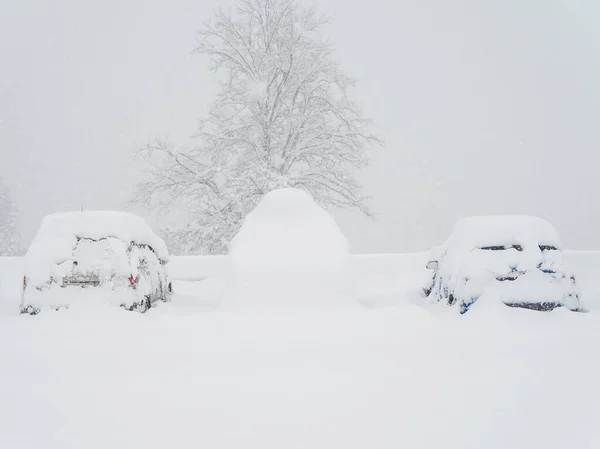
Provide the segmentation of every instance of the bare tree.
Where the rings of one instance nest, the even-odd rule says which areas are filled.
[[[346,94],[354,81],[340,72],[332,47],[319,33],[329,20],[294,0],[243,0],[232,13],[221,10],[198,34],[197,53],[208,57],[215,72],[225,74],[217,98],[211,103],[207,119],[199,121],[198,145],[190,149],[176,149],[163,140],[152,141],[139,152],[148,165],[147,176],[138,186],[134,202],[146,202],[165,214],[176,206],[185,210],[192,219],[189,225],[172,232],[176,249],[209,253],[223,253],[245,216],[265,193],[279,187],[294,187],[306,190],[324,207],[354,208],[371,215],[356,172],[368,165],[367,147],[380,141],[368,131],[370,122],[364,118],[360,109]]]
[[[3,183],[0,177],[0,256],[11,256],[18,255],[21,251],[21,241],[20,236],[17,230],[17,215],[18,211],[16,206],[11,197],[8,187]]]

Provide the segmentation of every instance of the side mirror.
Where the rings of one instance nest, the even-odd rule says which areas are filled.
[[[432,270],[436,270],[438,267],[438,261],[429,261],[426,266],[426,268]]]

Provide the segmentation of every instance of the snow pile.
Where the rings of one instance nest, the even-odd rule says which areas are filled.
[[[257,268],[300,267],[336,267],[345,262],[349,254],[348,242],[331,216],[323,209],[305,192],[299,189],[286,188],[273,191],[264,196],[258,205],[246,218],[240,230],[231,242],[230,259],[238,266]]]
[[[127,245],[133,242],[139,245],[149,245],[160,260],[167,262],[169,257],[167,248],[164,242],[156,235],[142,218],[132,213],[111,211],[86,211],[53,214],[45,217],[37,234],[30,246],[25,257],[25,267],[27,276],[35,283],[47,281],[50,276],[60,277],[62,270],[62,264],[73,259],[78,240],[83,239],[89,240],[89,244],[83,244],[82,247],[89,247],[90,251],[94,251],[94,242],[103,239],[108,239],[111,247]],[[115,248],[114,254],[123,252]]]
[[[332,217],[305,192],[297,189],[286,188],[269,192],[246,218],[240,230],[231,243],[229,258],[230,268],[230,286],[225,303],[243,305],[257,304],[270,305],[292,304],[296,305],[344,303],[348,301],[331,292],[339,292],[345,289],[349,249],[349,244]]]
[[[507,304],[522,303],[539,303],[543,302],[561,304],[569,301],[569,308],[578,308],[577,290],[571,278],[572,274],[565,265],[557,231],[550,223],[538,217],[514,215],[475,217],[460,220],[456,225],[454,231],[442,247],[433,249],[429,260],[438,260],[433,298],[437,301],[469,305],[484,294],[494,297]]]

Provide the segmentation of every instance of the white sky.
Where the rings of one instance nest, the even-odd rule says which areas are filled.
[[[376,222],[346,211],[335,215],[357,252],[421,251],[443,240],[457,219],[467,215],[498,213],[525,213],[543,216],[553,222],[562,234],[564,246],[571,248],[600,248],[599,166],[600,132],[600,3],[596,0],[442,0],[350,2],[346,0],[324,0],[317,3],[322,11],[335,14],[335,22],[328,30],[344,68],[359,81],[355,93],[387,146],[373,151],[373,166],[362,176],[378,218]],[[137,144],[159,134],[181,143],[195,131],[195,121],[203,115],[216,87],[203,58],[191,55],[196,31],[221,2],[217,0],[121,1],[90,2],[78,0],[3,0],[0,4],[0,173],[12,188],[21,209],[21,229],[26,241],[33,236],[44,214],[82,207],[89,209],[121,208],[138,173],[130,155]]]

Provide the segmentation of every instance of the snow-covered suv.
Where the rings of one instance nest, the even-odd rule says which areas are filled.
[[[574,275],[566,270],[557,230],[549,223],[537,216],[478,216],[461,220],[456,225],[453,232],[443,245],[432,250],[427,266],[432,272],[429,283],[423,287],[423,293],[433,301],[458,306],[461,313],[465,313],[478,300],[500,301],[508,306],[545,311],[563,306],[575,311],[583,310]]]
[[[89,211],[54,214],[45,217],[40,228],[25,257],[25,268],[21,306],[21,313],[37,314],[44,307],[56,309],[89,300],[89,296],[99,296],[101,301],[107,301],[130,310],[145,311],[156,301],[168,299],[169,291],[166,275],[166,266],[169,257],[166,245],[150,228],[144,220],[132,213],[107,211]]]

